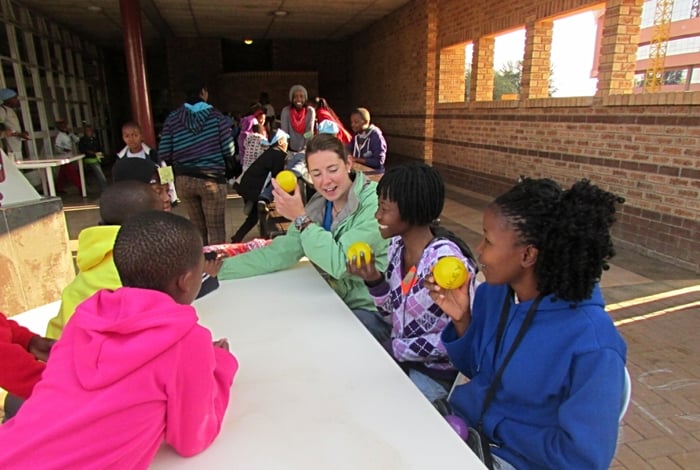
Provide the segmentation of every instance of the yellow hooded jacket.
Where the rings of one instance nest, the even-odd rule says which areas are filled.
[[[77,263],[79,272],[75,278],[63,289],[61,306],[57,316],[51,319],[48,325],[46,336],[50,338],[58,339],[61,335],[63,328],[75,311],[77,306],[100,289],[109,289],[113,290],[121,287],[121,281],[113,260],[113,248],[120,226],[114,225],[105,225],[86,228],[80,232],[78,239]]]

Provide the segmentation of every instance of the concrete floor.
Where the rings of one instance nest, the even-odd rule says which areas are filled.
[[[618,450],[611,469],[700,469],[700,351],[700,342],[694,337],[700,330],[700,278],[694,273],[619,247],[610,270],[604,273],[601,283],[610,313],[628,344],[628,366],[632,379],[632,401],[621,426]],[[441,223],[459,235],[472,247],[476,247],[481,237],[481,214],[489,198],[457,188],[449,188]],[[73,191],[64,197],[65,210],[70,238],[75,241],[81,228],[97,223],[99,217],[95,198],[83,199]],[[226,219],[228,237],[243,221],[242,200],[231,191],[227,204]],[[179,206],[173,212],[186,215]],[[256,236],[255,230],[248,235],[248,239]]]

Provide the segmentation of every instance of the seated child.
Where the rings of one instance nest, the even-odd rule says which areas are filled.
[[[84,134],[80,139],[78,143],[78,151],[86,156],[83,160],[85,165],[91,169],[97,180],[100,189],[100,193],[106,189],[107,183],[105,176],[102,170],[101,163],[103,156],[99,142],[95,134],[94,129],[91,125],[87,124],[84,127]]]
[[[100,199],[100,213],[101,221],[99,225],[82,230],[78,236],[77,265],[80,273],[63,289],[61,296],[61,305],[57,316],[50,320],[47,329],[47,337],[56,339],[60,337],[63,329],[79,304],[100,289],[116,289],[122,285],[113,260],[113,246],[120,225],[131,215],[146,211],[160,209],[162,204],[158,196],[149,185],[136,181],[123,181],[107,187]]]
[[[0,387],[10,394],[23,399],[29,398],[35,385],[40,379],[45,367],[45,362],[55,341],[39,336],[0,313]],[[5,412],[5,419],[9,418],[4,396],[0,401]]]
[[[114,182],[134,180],[150,184],[159,197],[162,202],[162,209],[165,211],[170,211],[172,207],[170,197],[168,193],[169,184],[161,184],[158,169],[158,165],[147,159],[124,158],[116,161],[112,168],[112,178]]]
[[[378,183],[379,208],[376,215],[381,235],[391,240],[388,251],[388,265],[384,273],[377,271],[373,258],[367,262],[360,260],[360,267],[350,259],[347,265],[348,272],[363,278],[380,313],[366,312],[358,317],[385,347],[426,397],[432,401],[446,397],[457,373],[450,361],[440,338],[441,331],[450,323],[450,319],[430,297],[430,292],[424,285],[426,277],[430,276],[436,261],[446,256],[454,256],[461,260],[469,272],[469,290],[473,294],[476,284],[476,264],[466,244],[459,240],[464,250],[455,242],[456,236],[444,229],[432,225],[438,218],[444,206],[445,189],[443,179],[435,169],[424,164],[398,166],[389,170]]]
[[[162,203],[164,211],[170,211],[172,208],[170,188],[172,184],[165,184],[161,183],[160,178],[159,167],[148,159],[132,158],[124,158],[116,161],[112,169],[113,180],[116,182],[120,181],[135,180],[150,184],[153,189],[158,195]],[[198,296],[198,298],[207,294],[219,287],[217,276],[223,260],[206,260],[202,283],[202,288]]]
[[[473,294],[464,287],[447,291],[426,280],[431,296],[452,319],[440,336],[452,362],[470,381],[455,388],[449,400],[453,415],[481,430],[493,454],[495,468],[609,469],[616,449],[625,378],[626,345],[607,312],[599,284],[602,273],[615,253],[610,232],[620,198],[582,179],[564,190],[552,179],[525,179],[488,205],[483,215],[483,239],[476,251],[485,280]]]
[[[182,456],[192,456],[206,449],[218,434],[229,402],[230,390],[238,365],[224,338],[213,343],[210,331],[199,325],[195,309],[190,305],[200,288],[204,260],[200,233],[187,219],[161,211],[150,211],[130,217],[120,229],[114,247],[114,261],[124,286],[116,290],[102,290],[80,305],[53,350],[42,379],[15,417],[0,427],[0,469],[44,468],[48,462],[54,468],[147,468],[164,440]]]

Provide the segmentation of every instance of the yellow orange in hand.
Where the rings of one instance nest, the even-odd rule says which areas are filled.
[[[441,287],[445,289],[455,289],[460,287],[468,280],[468,272],[463,263],[460,259],[454,256],[447,256],[438,260],[434,267],[432,272],[436,283]]]
[[[363,253],[365,262],[369,263],[372,258],[372,251],[370,245],[364,242],[354,242],[348,249],[347,254],[347,258],[351,263],[354,257],[356,257],[356,265],[358,268],[361,267],[361,253]]]
[[[297,177],[292,171],[288,170],[283,170],[278,173],[275,179],[281,188],[285,191],[289,193],[293,193],[297,186]]]

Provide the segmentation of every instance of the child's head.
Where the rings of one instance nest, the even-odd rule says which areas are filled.
[[[91,125],[87,124],[83,127],[84,135],[87,137],[93,137],[94,135],[94,129]]]
[[[254,124],[251,128],[252,133],[261,134],[263,130],[263,126],[260,124]]]
[[[134,122],[126,122],[122,127],[122,136],[125,143],[129,149],[133,153],[140,152],[142,149],[143,138],[141,129],[140,125]]]
[[[133,180],[121,181],[107,187],[100,196],[100,216],[103,225],[121,225],[129,216],[146,211],[158,210],[162,210],[163,205],[157,193],[153,191],[150,185],[146,183]]]
[[[491,284],[507,283],[512,284],[526,271],[533,271],[537,284],[537,290],[542,294],[552,294],[561,299],[574,302],[588,298],[604,270],[608,269],[607,261],[615,255],[610,232],[616,209],[615,204],[625,200],[583,180],[576,182],[569,190],[562,190],[556,182],[548,179],[525,179],[490,204],[484,214],[484,238],[477,250],[486,280]]]
[[[382,225],[386,225],[390,222],[395,223],[401,221],[411,226],[427,226],[436,221],[440,215],[444,206],[445,188],[443,178],[436,169],[424,164],[410,164],[390,168],[378,183],[377,190],[379,205],[376,216]]]
[[[204,262],[202,239],[197,228],[187,219],[170,213],[159,211],[149,211],[132,216],[125,221],[118,232],[113,251],[114,262],[123,286],[156,290],[168,294],[179,304],[190,304],[195,298],[200,289]]]
[[[112,168],[112,176],[114,182],[133,180],[149,184],[154,192],[159,196],[162,204],[162,210],[168,211],[172,208],[168,191],[168,184],[161,183],[158,171],[158,166],[149,159],[125,157],[117,160]]]

